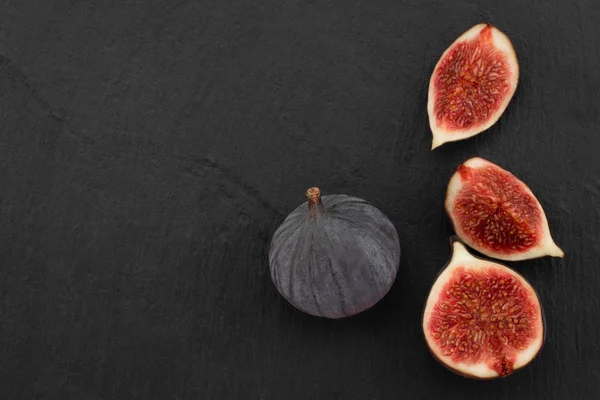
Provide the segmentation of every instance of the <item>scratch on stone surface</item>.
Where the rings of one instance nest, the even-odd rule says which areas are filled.
[[[266,210],[279,217],[283,214],[274,206],[267,201],[260,191],[242,180],[230,169],[226,166],[210,158],[202,157],[200,158],[194,158],[191,160],[202,168],[215,170],[219,173],[226,179],[241,189],[244,193],[258,201],[259,204]],[[186,170],[187,173],[194,176],[199,176],[198,172],[189,166]]]
[[[29,93],[47,115],[57,121],[62,123],[66,118],[63,113],[56,110],[50,103],[39,96],[32,83],[22,70],[7,57],[1,54],[0,55],[0,65],[5,65],[9,73],[26,87]]]

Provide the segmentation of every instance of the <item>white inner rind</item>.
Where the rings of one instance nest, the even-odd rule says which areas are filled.
[[[532,197],[540,211],[541,219],[542,219],[540,236],[535,246],[526,251],[509,254],[504,254],[493,252],[471,240],[469,235],[462,229],[462,225],[456,219],[453,212],[454,202],[458,194],[463,187],[463,179],[457,170],[449,181],[445,202],[445,207],[457,234],[468,246],[490,257],[503,260],[512,261],[516,261],[536,258],[545,256],[560,257],[564,256],[563,251],[557,246],[552,237],[549,229],[549,225],[544,211],[539,202],[527,185],[517,178],[512,175],[524,191]],[[487,166],[491,166],[502,169],[504,172],[510,173],[497,165],[479,157],[475,157],[463,162],[464,166],[475,169]]]
[[[437,278],[431,290],[425,306],[423,321],[423,329],[427,344],[435,357],[448,367],[466,375],[482,379],[496,378],[500,375],[484,361],[476,363],[454,361],[451,356],[444,356],[437,344],[437,340],[433,338],[428,326],[436,303],[440,296],[441,291],[453,276],[453,272],[460,267],[473,270],[484,268],[499,268],[504,273],[510,274],[517,279],[536,301],[539,306],[539,300],[534,290],[528,282],[518,274],[507,267],[493,262],[476,258],[470,254],[460,242],[454,242],[452,258],[449,264]],[[526,349],[518,352],[512,369],[516,370],[528,364],[537,354],[543,345],[544,329],[541,310],[538,305],[538,325],[535,330],[539,333]]]
[[[506,35],[496,28],[492,26],[492,40],[495,47],[506,55],[509,65],[511,73],[510,82],[511,84],[505,97],[495,113],[491,115],[486,123],[466,130],[454,130],[450,131],[438,126],[434,111],[435,99],[435,94],[434,79],[437,74],[438,68],[445,57],[458,43],[475,39],[479,34],[488,24],[482,23],[473,27],[463,34],[450,45],[441,56],[430,79],[428,94],[428,101],[427,108],[429,117],[430,127],[433,135],[432,148],[433,149],[447,142],[458,141],[475,135],[491,127],[500,117],[508,105],[516,90],[519,76],[519,67],[515,51],[510,40]]]

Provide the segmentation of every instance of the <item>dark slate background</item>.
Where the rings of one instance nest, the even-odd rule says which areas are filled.
[[[0,399],[17,399],[286,399],[596,399],[600,391],[599,245],[600,213],[599,109],[600,103],[600,3],[596,1],[467,1],[385,0],[299,1],[2,0],[0,14]],[[421,311],[432,281],[449,256],[450,227],[441,207],[447,180],[460,162],[477,154],[507,168],[529,184],[544,206],[555,238],[567,254],[563,260],[548,258],[511,264],[538,289],[547,317],[547,341],[542,353],[529,367],[504,380],[477,383],[454,375],[436,363],[427,350],[420,331]],[[269,279],[267,253],[270,237],[285,215],[304,200],[304,191],[315,184],[326,194],[343,193],[366,198],[389,216],[401,236],[403,252],[398,280],[389,295],[369,312],[345,320],[329,321],[303,315],[281,300]],[[425,98],[430,74],[441,53],[462,32],[483,20],[499,26],[513,41],[522,70],[516,96],[498,124],[478,137],[431,151]]]

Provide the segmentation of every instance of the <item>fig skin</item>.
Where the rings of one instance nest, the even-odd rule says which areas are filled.
[[[435,66],[429,82],[427,108],[432,136],[432,150],[446,143],[466,139],[476,135],[488,129],[495,124],[505,111],[517,88],[519,77],[519,66],[515,50],[510,40],[503,32],[487,23],[481,23],[472,27],[456,39],[444,52]],[[436,86],[436,79],[443,71],[443,63],[449,59],[450,54],[462,44],[480,42],[479,46],[493,45],[486,50],[492,50],[497,53],[496,58],[503,55],[504,61],[503,66],[507,68],[510,74],[508,82],[509,85],[500,102],[493,104],[492,112],[480,123],[461,129],[448,128],[444,126],[444,121],[438,121],[436,114],[436,103],[441,87]],[[478,96],[482,95],[480,90]]]
[[[433,358],[450,371],[460,376],[474,380],[489,380],[508,377],[517,371],[531,364],[540,353],[544,346],[546,338],[546,319],[544,310],[537,293],[533,287],[524,277],[514,270],[503,264],[476,256],[469,252],[464,244],[458,236],[455,235],[450,238],[450,244],[452,251],[452,255],[447,263],[437,274],[432,285],[425,305],[423,309],[421,324],[423,335],[429,351]],[[446,362],[434,351],[427,332],[429,319],[431,312],[431,308],[439,301],[439,297],[432,301],[432,293],[436,287],[441,276],[446,272],[448,268],[459,268],[461,263],[454,260],[458,252],[460,257],[469,261],[472,263],[478,261],[489,266],[502,268],[525,284],[530,291],[529,301],[534,301],[537,306],[539,313],[540,322],[537,327],[542,330],[537,332],[537,346],[524,363],[512,369],[506,374],[502,374],[483,376],[479,376],[460,369],[459,362]],[[440,285],[448,283],[451,279],[448,279]],[[530,350],[528,348],[521,353]],[[535,340],[533,345],[536,345]]]
[[[272,280],[279,293],[297,309],[314,316],[337,319],[354,315],[371,307],[387,294],[396,278],[400,259],[400,243],[395,227],[382,212],[362,199],[344,195],[329,195],[321,197],[318,188],[311,188],[307,193],[309,200],[291,212],[274,234],[269,251],[269,261]]]
[[[502,167],[480,157],[473,157],[460,164],[457,170],[452,176],[448,184],[444,206],[446,212],[456,233],[465,244],[486,256],[505,261],[518,261],[548,256],[563,258],[565,253],[553,240],[545,213],[539,201],[528,186],[524,182]],[[469,185],[469,171],[478,171],[479,168],[490,168],[510,179],[511,184],[519,188],[523,195],[527,197],[531,205],[535,207],[537,214],[538,222],[529,224],[529,229],[534,229],[536,239],[532,245],[522,251],[508,251],[502,252],[487,246],[479,244],[464,231],[459,217],[455,215],[454,202],[459,194]]]

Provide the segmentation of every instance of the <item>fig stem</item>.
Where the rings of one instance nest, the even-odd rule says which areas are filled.
[[[321,206],[322,208],[322,203],[320,193],[320,189],[317,187],[311,187],[306,191],[306,195],[308,198],[308,206],[309,210],[315,208],[315,206]]]

